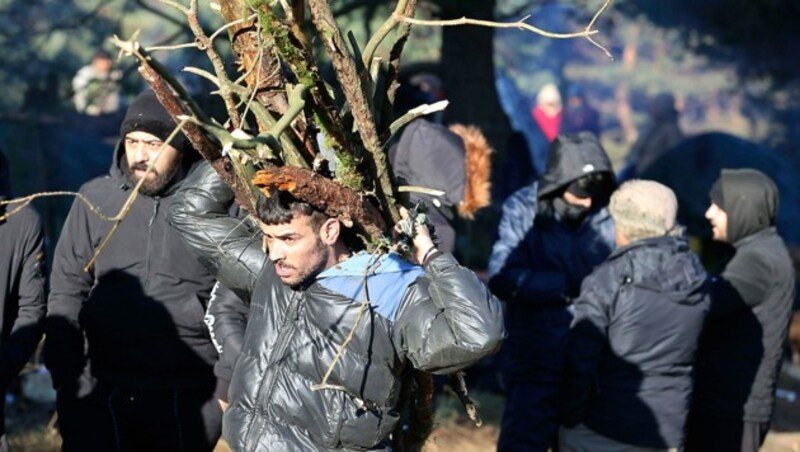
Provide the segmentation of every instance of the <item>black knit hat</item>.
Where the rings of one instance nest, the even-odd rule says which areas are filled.
[[[725,210],[724,201],[723,189],[722,182],[722,177],[720,177],[714,184],[711,189],[710,194],[711,201],[719,207],[720,209]]]
[[[147,90],[138,95],[136,99],[132,102],[127,111],[120,128],[120,135],[123,139],[128,133],[135,131],[140,131],[152,134],[163,141],[167,139],[177,125],[173,120],[169,114],[160,103],[152,90]],[[179,132],[170,143],[173,147],[180,151],[189,150],[189,142],[183,132]]]

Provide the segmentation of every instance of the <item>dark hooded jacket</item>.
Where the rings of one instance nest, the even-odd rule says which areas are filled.
[[[455,250],[455,233],[452,223],[456,212],[463,218],[472,219],[475,211],[490,204],[490,197],[491,149],[479,129],[455,124],[449,128],[418,118],[406,126],[397,144],[390,149],[389,158],[395,177],[404,184],[442,191],[444,195],[438,196],[425,193],[411,192],[409,197],[412,204],[423,202],[427,209],[428,218],[435,228],[435,237],[438,248],[442,251],[450,253]]]
[[[390,433],[397,427],[399,416],[397,408],[403,374],[411,367],[444,375],[465,367],[496,351],[504,335],[500,305],[471,271],[459,266],[451,254],[435,253],[422,268],[385,254],[375,266],[375,257],[361,252],[318,275],[307,287],[295,291],[282,283],[261,247],[261,239],[236,228],[237,221],[224,215],[234,195],[209,165],[204,164],[179,192],[171,208],[171,221],[185,240],[225,285],[251,304],[241,355],[234,370],[229,393],[230,406],[223,420],[223,436],[235,451],[386,450]],[[318,388],[339,350],[342,356],[332,370],[325,386]],[[374,269],[366,280],[367,291],[363,291],[367,264]]]
[[[676,448],[682,446],[692,389],[692,374],[698,339],[710,304],[706,272],[683,238],[666,236],[638,240],[616,251],[583,282],[581,294],[574,305],[574,318],[568,338],[567,359],[560,397],[562,421],[569,426],[582,422],[597,433],[623,443],[653,449]]]
[[[43,233],[40,218],[31,207],[25,207],[0,222],[0,389],[5,391],[9,383],[20,371],[33,353],[41,337],[46,305],[45,278],[44,270],[45,258],[43,246]],[[10,198],[9,165],[4,155],[0,152],[0,199],[4,200]],[[0,215],[4,215],[19,207],[19,204],[0,207]],[[2,414],[4,399],[0,403],[0,432],[4,432],[4,424]]]
[[[556,382],[563,362],[563,342],[568,330],[571,317],[566,308],[568,299],[578,295],[581,282],[596,266],[603,262],[615,247],[613,222],[605,206],[593,210],[576,226],[569,226],[556,215],[551,223],[545,226],[534,226],[541,201],[557,198],[570,183],[588,174],[597,173],[612,174],[610,161],[596,140],[584,140],[578,144],[573,140],[559,137],[551,148],[547,170],[540,180],[518,191],[504,203],[496,241],[493,246],[489,265],[490,287],[495,295],[507,302],[507,328],[510,336],[504,348],[509,357],[505,376],[511,381],[535,381]]]
[[[421,193],[412,193],[410,197],[412,204],[422,201],[427,206],[429,219],[434,226],[440,249],[451,253],[455,247],[455,232],[450,223],[454,218],[453,208],[463,199],[465,191],[464,158],[464,144],[461,138],[440,125],[419,119],[407,124],[397,144],[390,149],[389,158],[395,176],[400,180],[412,185],[444,191],[445,195],[438,197]]]
[[[774,394],[781,363],[782,347],[786,337],[795,293],[795,273],[787,248],[774,227],[778,206],[778,189],[769,178],[756,170],[722,170],[721,181],[723,203],[721,207],[728,215],[727,240],[735,247],[735,254],[719,277],[714,279],[712,285],[712,308],[703,333],[698,356],[696,390],[693,399],[692,412],[702,416],[709,416],[754,422],[769,422],[774,406]]]
[[[117,384],[141,387],[210,387],[209,396],[214,389],[213,364],[218,357],[203,319],[214,281],[212,276],[194,257],[167,221],[167,206],[183,180],[176,180],[158,197],[139,195],[127,215],[88,271],[83,270],[110,232],[113,224],[99,217],[79,200],[75,201],[65,223],[55,251],[47,318],[46,362],[57,388],[75,383],[85,367],[93,376],[110,380]],[[110,175],[85,183],[80,192],[105,215],[112,216],[118,213],[131,193],[132,184],[122,168],[125,147],[120,143],[116,149]],[[88,344],[88,351],[84,347],[84,333]]]

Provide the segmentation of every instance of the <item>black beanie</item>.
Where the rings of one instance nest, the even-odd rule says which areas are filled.
[[[725,209],[724,202],[722,178],[721,176],[714,184],[711,189],[710,194],[711,201],[724,211]]]
[[[123,139],[128,133],[135,131],[140,131],[152,134],[163,141],[167,139],[177,125],[158,100],[155,94],[152,90],[147,90],[138,95],[128,108],[120,128],[120,135]],[[170,143],[173,147],[180,151],[186,150],[190,147],[188,140],[181,130]]]

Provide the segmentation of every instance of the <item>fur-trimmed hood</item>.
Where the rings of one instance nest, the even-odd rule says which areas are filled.
[[[398,143],[390,151],[389,155],[394,173],[402,184],[412,185],[445,192],[442,197],[416,196],[411,197],[438,201],[439,204],[456,208],[461,217],[471,219],[476,211],[490,203],[491,148],[479,129],[475,126],[453,125],[449,130],[443,126],[425,120],[419,119],[410,123],[404,131]]]

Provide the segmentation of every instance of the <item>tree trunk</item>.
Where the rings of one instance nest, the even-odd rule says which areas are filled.
[[[501,107],[495,90],[493,56],[493,29],[484,27],[468,26],[443,27],[440,72],[445,92],[450,103],[445,113],[445,122],[450,123],[461,123],[478,125],[494,149],[502,150],[510,133],[510,125]],[[495,0],[454,0],[438,2],[442,5],[441,19],[449,19],[465,17],[489,20],[493,19]]]
[[[445,122],[471,124],[480,128],[493,148],[499,153],[503,153],[511,131],[509,122],[500,104],[495,88],[493,56],[493,29],[473,26],[443,27],[440,71],[443,87],[450,104],[445,112]],[[469,243],[469,246],[457,246],[457,254],[461,263],[474,268],[485,268],[491,248],[492,232],[496,228],[497,214],[494,209],[484,209],[478,213],[474,221],[457,221],[455,225],[460,243]],[[492,20],[496,0],[438,0],[442,7],[441,18],[446,19],[465,17]],[[503,176],[493,171],[493,180]]]

